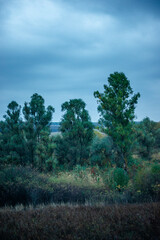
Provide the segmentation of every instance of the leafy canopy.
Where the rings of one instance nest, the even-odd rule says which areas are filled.
[[[64,103],[62,105],[62,111],[64,111],[65,112],[62,118],[62,120],[60,124],[60,129],[62,134],[62,138],[59,138],[58,142],[57,143],[57,155],[58,159],[61,164],[68,163],[71,167],[76,164],[84,164],[88,158],[89,154],[89,146],[91,143],[93,136],[93,126],[91,122],[90,117],[87,110],[85,108],[86,104],[84,103],[82,99],[74,99]]]
[[[22,125],[23,125],[22,121],[20,117],[21,107],[16,101],[13,101],[8,104],[7,108],[6,115],[4,115],[5,121],[1,121],[0,124],[0,129],[1,133],[0,138],[0,162],[3,164],[7,163],[18,164],[23,164],[24,162],[24,145],[23,136]]]
[[[135,133],[137,141],[137,145],[136,148],[141,157],[148,158],[150,159],[152,154],[157,146],[158,145],[156,139],[157,141],[158,133],[158,132],[156,128],[156,123],[148,118],[149,117],[145,117],[139,124],[135,125]]]
[[[132,140],[132,128],[133,120],[135,117],[135,105],[137,104],[140,94],[138,93],[133,95],[133,91],[130,85],[130,81],[127,78],[124,73],[115,72],[109,76],[108,81],[108,85],[104,85],[104,93],[100,93],[99,91],[94,92],[94,96],[98,99],[99,107],[98,105],[98,110],[101,116],[100,123],[104,126],[105,130],[112,138],[116,146],[118,152],[118,156],[121,160],[123,162],[127,165],[126,159],[130,151]]]
[[[25,120],[24,127],[24,131],[26,142],[27,149],[28,153],[27,152],[28,157],[28,161],[35,165],[37,161],[36,152],[37,152],[38,144],[41,144],[41,138],[43,138],[43,132],[46,131],[48,138],[48,142],[49,140],[49,133],[50,135],[49,128],[49,124],[52,118],[53,112],[54,114],[54,109],[52,106],[48,106],[46,110],[44,103],[44,98],[36,93],[31,96],[31,101],[28,103],[25,102],[23,109],[23,112]],[[40,159],[40,154],[39,157]]]

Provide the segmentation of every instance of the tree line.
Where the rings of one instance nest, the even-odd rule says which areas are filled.
[[[98,111],[100,115],[99,125],[100,131],[106,133],[105,137],[101,138],[95,136],[94,129],[91,119],[87,110],[85,102],[81,99],[73,99],[62,104],[61,108],[63,113],[62,119],[60,125],[61,134],[53,137],[50,133],[50,125],[55,109],[51,106],[45,107],[45,102],[42,96],[36,93],[32,95],[29,103],[24,102],[23,109],[15,100],[8,104],[8,108],[4,116],[4,120],[0,122],[0,164],[30,165],[37,168],[41,171],[45,170],[50,171],[56,166],[62,166],[67,168],[71,168],[76,165],[88,165],[111,166],[115,165],[123,168],[127,171],[128,165],[134,150],[138,152],[143,157],[150,158],[154,148],[160,149],[160,126],[146,117],[140,124],[135,124],[135,110],[140,94],[134,94],[129,81],[124,73],[115,72],[109,76],[107,85],[104,85],[104,92],[95,91],[94,95],[98,103]]]

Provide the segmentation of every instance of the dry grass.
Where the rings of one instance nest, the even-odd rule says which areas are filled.
[[[102,178],[100,174],[93,174],[92,171],[93,168],[84,168],[86,169],[82,169],[79,171],[74,171],[76,170],[71,171],[67,171],[59,172],[58,175],[54,176],[50,176],[49,180],[51,183],[62,184],[71,184],[72,186],[89,187],[97,188],[98,187],[104,187],[103,179]]]
[[[0,210],[0,239],[7,240],[39,240],[51,240],[63,239],[67,240],[76,239],[90,240],[99,239],[103,240],[108,239],[121,239],[125,240],[134,239],[156,240],[160,239],[160,203],[152,203],[150,204],[141,204],[113,205],[100,207],[82,206],[73,206],[51,205],[34,209],[31,208],[27,209],[19,208],[21,209],[4,208]]]
[[[159,152],[152,154],[151,158],[153,162],[160,162],[160,152]]]
[[[102,132],[97,129],[94,129],[94,134],[101,139],[102,138],[106,137],[108,135]]]

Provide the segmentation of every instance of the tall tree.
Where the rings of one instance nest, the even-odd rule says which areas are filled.
[[[28,103],[25,102],[23,109],[24,118],[25,118],[24,130],[27,148],[28,156],[28,160],[31,164],[35,165],[36,164],[35,157],[37,145],[40,141],[44,131],[48,132],[48,136],[49,134],[49,124],[52,118],[53,112],[54,112],[54,108],[52,106],[48,106],[46,110],[44,103],[44,98],[36,93],[31,96],[31,101]]]
[[[132,127],[133,125],[133,121],[135,117],[135,105],[137,104],[140,94],[138,93],[133,95],[133,91],[130,85],[130,81],[127,78],[124,73],[115,72],[109,76],[108,81],[108,85],[104,85],[104,93],[99,93],[99,91],[94,92],[94,96],[98,99],[99,107],[98,105],[98,110],[101,116],[100,123],[106,128],[105,130],[108,135],[111,136],[115,144],[117,151],[117,165],[123,165],[126,170],[127,168],[127,160],[130,154],[133,138],[133,131]]]
[[[91,143],[93,136],[93,125],[92,125],[90,117],[87,110],[85,108],[86,104],[80,99],[74,99],[67,102],[65,102],[62,106],[62,111],[64,111],[65,112],[62,118],[61,125],[60,123],[60,128],[62,135],[62,137],[58,137],[57,142],[57,147],[56,154],[60,164],[66,164],[71,167],[74,165],[79,164],[85,164],[88,158],[89,154],[89,147]]]
[[[20,117],[21,107],[17,102],[13,101],[12,102],[8,104],[8,108],[6,114],[5,116],[4,114],[5,121],[1,121],[0,124],[1,135],[0,136],[0,144],[1,152],[0,157],[4,164],[5,163],[24,164],[24,145],[23,136],[22,125],[23,125],[22,121]]]

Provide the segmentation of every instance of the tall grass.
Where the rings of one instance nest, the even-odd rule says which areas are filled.
[[[100,207],[86,206],[64,206],[66,205],[40,207],[35,209],[30,208],[28,209],[7,209],[5,208],[0,210],[0,239],[7,240],[52,240],[65,240],[78,239],[93,240],[97,239],[104,240],[112,239],[123,240],[135,239],[156,240],[160,239],[160,203],[149,203],[151,204],[113,205]]]
[[[59,171],[58,174],[54,175],[54,174],[49,177],[49,179],[50,183],[63,184],[70,184],[73,186],[90,187],[95,188],[99,188],[104,187],[104,182],[98,167],[83,167],[79,165],[77,165],[73,170],[69,171]]]

